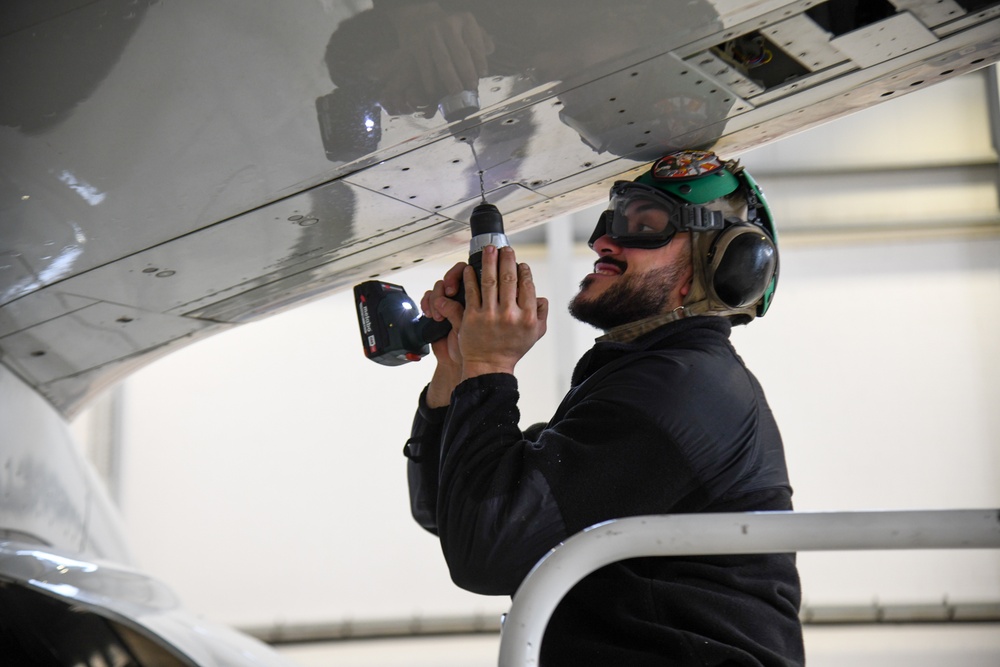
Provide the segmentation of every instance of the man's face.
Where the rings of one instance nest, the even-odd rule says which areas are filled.
[[[650,249],[628,248],[617,245],[607,234],[596,240],[593,247],[599,256],[592,272],[582,280],[579,292],[570,304],[570,312],[575,318],[605,331],[615,327],[669,311],[681,305],[689,287],[691,276],[690,247],[690,233],[679,233],[664,247]]]

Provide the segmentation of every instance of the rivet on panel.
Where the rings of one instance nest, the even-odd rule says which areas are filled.
[[[176,274],[176,271],[170,270],[164,270],[156,274],[156,277],[163,278],[170,277]]]

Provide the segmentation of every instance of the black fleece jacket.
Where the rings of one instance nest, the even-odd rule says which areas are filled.
[[[729,343],[729,321],[718,317],[696,317],[667,324],[630,343],[599,342],[577,363],[570,390],[549,423],[520,431],[517,384],[513,375],[497,374],[470,378],[456,387],[449,407],[431,410],[422,396],[406,448],[412,512],[418,523],[438,536],[454,582],[476,593],[512,595],[532,566],[552,547],[576,532],[607,519],[649,514],[789,510],[791,494],[780,435],[760,386]],[[583,579],[561,602],[547,627],[542,648],[542,666],[573,665],[711,665],[784,666],[804,664],[799,618],[800,588],[793,554],[631,559],[605,567]]]

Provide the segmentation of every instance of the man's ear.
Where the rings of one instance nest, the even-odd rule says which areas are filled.
[[[680,287],[679,292],[682,300],[686,298],[690,292],[693,286],[693,279],[694,273],[693,268],[689,262],[686,272],[686,275]]]
[[[687,279],[681,287],[680,290],[680,294],[682,298],[686,298],[688,294],[689,294],[693,284],[693,271],[691,271]]]

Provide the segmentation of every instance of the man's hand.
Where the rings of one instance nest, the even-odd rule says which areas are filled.
[[[548,310],[548,299],[537,297],[530,269],[526,264],[517,264],[514,250],[507,246],[499,250],[492,246],[487,246],[483,252],[481,284],[477,282],[474,270],[470,266],[463,269],[466,304],[464,310],[456,303],[447,299],[438,299],[435,308],[448,318],[457,334],[457,339],[461,360],[461,380],[489,373],[513,373],[515,365],[545,333]]]
[[[447,336],[432,343],[431,347],[437,361],[437,365],[426,395],[427,406],[432,408],[448,406],[452,392],[462,378],[462,357],[454,324],[454,318],[461,322],[462,316],[462,305],[452,299],[458,294],[458,288],[466,263],[460,262],[451,268],[442,280],[436,282],[432,290],[426,292],[421,301],[421,307],[423,314],[437,321],[449,320],[443,310],[437,307],[439,301],[451,304],[451,308],[444,306],[452,315],[453,328]]]

